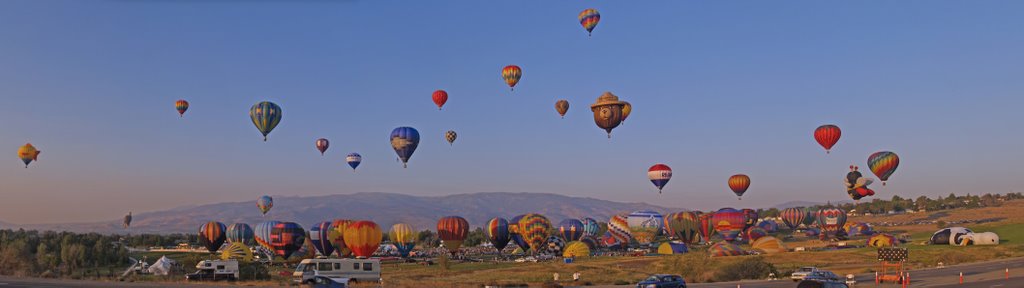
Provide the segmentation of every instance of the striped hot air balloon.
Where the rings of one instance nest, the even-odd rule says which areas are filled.
[[[712,218],[715,212],[711,212],[705,213],[697,216],[700,222],[699,232],[704,243],[711,243],[710,239],[715,233],[715,228],[716,224]]]
[[[282,109],[277,104],[267,101],[263,101],[252,106],[249,112],[251,120],[264,137],[264,141],[267,141],[267,136],[280,122],[282,118]]]
[[[438,219],[437,228],[438,238],[442,240],[442,245],[453,253],[457,252],[468,235],[469,233],[469,224],[467,220],[462,217],[456,216],[449,216]]]
[[[273,250],[270,244],[270,237],[272,228],[280,222],[278,221],[266,221],[256,225],[254,228],[254,238],[257,243],[261,246],[269,250]]]
[[[584,237],[597,237],[600,230],[600,226],[597,220],[587,217],[580,220],[583,225],[583,231]]]
[[[601,17],[599,12],[595,9],[589,8],[582,11],[578,16],[581,25],[586,29],[588,33],[588,37],[591,36],[592,32],[596,26],[599,22]]]
[[[710,256],[714,257],[718,257],[739,256],[745,254],[744,250],[739,246],[729,242],[724,241],[713,244],[708,250]]]
[[[411,225],[403,223],[393,224],[389,233],[389,239],[398,251],[401,257],[409,257],[410,252],[413,250],[418,234],[412,227]]]
[[[837,208],[824,208],[817,211],[817,221],[819,226],[822,230],[822,236],[825,238],[835,238],[842,235],[837,235],[845,224],[847,217],[845,210]],[[844,230],[842,234],[846,234]]]
[[[533,213],[530,213],[523,216],[519,221],[518,230],[523,239],[534,252],[543,252],[546,245],[546,239],[548,236],[548,231],[552,228],[551,223],[547,218],[542,215]]]
[[[509,222],[503,218],[496,217],[490,220],[489,220],[485,230],[486,235],[491,244],[497,249],[499,253],[505,248],[511,239],[511,236],[509,232]]]
[[[526,216],[526,214],[518,215],[509,220],[509,230],[511,241],[514,243],[524,251],[530,251],[530,244],[526,242],[525,238],[523,236],[520,232],[520,228],[519,223],[522,218]]]
[[[515,86],[519,81],[522,75],[522,71],[520,67],[516,65],[507,65],[502,70],[502,77],[506,83],[511,89],[513,92]]]
[[[335,248],[331,241],[330,235],[331,227],[331,222],[329,221],[313,224],[309,230],[309,238],[317,252],[324,256],[328,256],[332,254]]]
[[[271,228],[269,241],[271,249],[273,250],[275,254],[285,259],[289,258],[292,254],[302,248],[306,241],[306,231],[299,224],[292,222],[279,222]]]
[[[200,243],[211,253],[215,253],[224,243],[226,239],[226,226],[222,223],[214,221],[210,221],[201,226],[198,234]]]
[[[749,176],[742,174],[738,174],[731,176],[728,180],[728,185],[730,188],[738,197],[741,200],[742,195],[746,192],[749,187],[751,182]]]
[[[841,131],[838,126],[829,124],[830,125],[823,125],[816,128],[813,134],[815,139],[826,151],[826,153],[830,153],[830,149],[837,143],[841,136]]]
[[[231,243],[239,243],[243,244],[247,246],[251,246],[255,244],[254,233],[253,229],[247,224],[243,223],[234,223],[228,226],[226,236],[227,234],[227,241]]]
[[[732,241],[742,232],[745,227],[746,217],[743,211],[731,208],[722,208],[714,213],[711,219],[715,226],[715,230],[727,241]]]
[[[559,236],[563,238],[566,242],[578,241],[583,235],[583,231],[584,229],[583,224],[580,220],[574,219],[565,219],[558,224],[558,230]]]
[[[349,166],[354,170],[358,167],[361,162],[362,158],[360,154],[356,153],[351,153],[346,156],[346,161]]]
[[[668,183],[672,176],[672,171],[670,167],[664,164],[659,163],[650,167],[648,171],[648,175],[649,179],[658,189],[660,194],[665,185]]]
[[[175,107],[180,117],[183,117],[183,115],[187,110],[189,107],[189,102],[183,99],[180,99],[175,102]]]
[[[363,258],[369,258],[377,249],[382,240],[383,236],[381,230],[377,224],[371,221],[362,220],[350,223],[344,228],[344,239],[345,243],[355,256]]]
[[[892,152],[886,151],[879,152],[876,152],[869,156],[867,163],[870,169],[882,182],[883,186],[885,186],[887,181],[896,170],[900,161],[898,155]]]
[[[802,208],[787,208],[782,210],[780,214],[781,217],[786,226],[793,230],[806,221],[807,215],[806,211]]]
[[[695,244],[699,242],[700,238],[700,231],[701,223],[699,218],[695,213],[687,211],[681,211],[683,212],[671,213],[664,219],[665,223],[664,227],[668,235],[676,238],[685,243]]]

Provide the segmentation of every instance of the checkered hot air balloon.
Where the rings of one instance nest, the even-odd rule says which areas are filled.
[[[451,130],[450,130],[446,132],[444,136],[447,142],[451,145],[453,145],[453,143],[457,138],[457,134],[455,131]]]

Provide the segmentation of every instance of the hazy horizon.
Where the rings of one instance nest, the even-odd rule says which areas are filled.
[[[979,3],[956,1],[898,2],[667,2],[645,3],[593,2],[485,2],[297,1],[0,1],[0,95],[7,105],[0,105],[0,152],[10,156],[0,167],[0,220],[21,224],[111,220],[131,211],[155,211],[186,205],[255,200],[263,194],[307,196],[382,191],[424,196],[491,191],[540,192],[698,209],[770,205],[796,200],[820,202],[848,198],[841,183],[851,163],[872,177],[865,162],[870,153],[882,150],[898,152],[902,163],[886,185],[871,185],[877,194],[863,200],[1024,191],[1020,178],[1024,157],[1019,130],[1024,52],[1022,2],[1002,1]],[[595,126],[588,106],[606,90],[633,104],[633,113],[609,138]],[[386,136],[397,126],[417,127],[422,139],[406,170],[398,162]],[[268,99],[283,108],[282,121],[265,142],[248,117],[249,106]],[[813,141],[812,130],[823,123],[840,125],[844,135],[829,155]],[[675,174],[661,195],[647,180],[647,168],[656,163],[670,165]],[[726,178],[736,173],[750,174],[752,185],[741,201],[726,187]],[[576,16],[585,8],[599,9],[602,19],[589,38]],[[502,66],[521,65],[524,75],[512,93],[500,77]],[[27,170],[14,154],[27,141],[43,152]],[[442,112],[430,101],[430,94],[440,88],[451,95]],[[360,152],[364,161],[355,173],[343,161],[347,153]],[[553,109],[556,99],[569,99],[571,107],[564,120]],[[314,149],[314,140],[323,136],[332,142],[325,156]],[[192,104],[182,119],[173,108],[179,98]],[[442,137],[449,128],[460,134],[452,147]]]

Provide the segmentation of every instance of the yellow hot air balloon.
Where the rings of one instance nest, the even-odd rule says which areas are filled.
[[[414,231],[411,225],[403,223],[393,224],[389,233],[389,239],[397,249],[402,257],[408,257],[412,249],[413,249],[419,233]]]
[[[249,247],[240,242],[234,242],[226,248],[222,249],[221,256],[221,260],[236,259],[242,262],[252,262],[254,258],[253,254]]]
[[[759,238],[751,243],[751,248],[762,252],[766,254],[772,254],[785,252],[788,250],[785,246],[782,241],[772,236],[764,236]]]
[[[344,231],[344,239],[345,243],[348,247],[357,257],[366,258],[370,257],[377,249],[382,240],[382,233],[378,225],[371,221],[358,221],[348,224]]]
[[[569,242],[565,247],[563,251],[563,257],[568,258],[572,258],[589,257],[591,252],[589,246],[582,242],[578,241]]]
[[[20,147],[18,151],[18,157],[24,162],[26,169],[29,163],[33,161],[38,161],[38,156],[41,151],[37,150],[32,144],[28,143]]]

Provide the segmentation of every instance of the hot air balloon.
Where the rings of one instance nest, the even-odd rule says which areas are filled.
[[[771,254],[787,252],[786,248],[782,241],[772,236],[763,236],[751,242],[751,248],[760,252],[764,254]]]
[[[873,179],[862,177],[863,175],[857,170],[860,168],[852,164],[849,171],[844,179],[844,185],[848,194],[853,200],[858,201],[863,197],[872,196],[876,193],[871,189],[867,187],[873,183]]]
[[[624,243],[611,233],[611,230],[607,230],[601,238],[600,241],[602,244],[612,250],[622,249],[628,245],[628,243]]]
[[[723,241],[716,243],[707,250],[711,257],[717,257],[738,256],[746,254],[742,248],[735,244],[728,242]]]
[[[410,253],[414,248],[418,232],[415,232],[411,225],[402,223],[393,224],[389,233],[389,239],[398,251],[401,257],[409,257]]]
[[[198,234],[200,243],[211,253],[215,253],[224,243],[226,239],[225,233],[226,229],[225,225],[219,222],[214,221],[210,221],[201,226]]]
[[[818,210],[817,221],[822,231],[822,238],[836,238],[844,236],[845,232],[842,228],[846,222],[847,216],[844,210],[837,208],[826,208]],[[842,233],[838,232],[842,231]]]
[[[564,100],[558,100],[555,105],[555,108],[562,118],[564,118],[564,116],[567,112],[569,108],[569,103],[568,101],[563,99]]]
[[[490,220],[485,228],[486,235],[491,244],[497,249],[499,253],[505,248],[511,239],[511,236],[509,232],[509,222],[503,218],[497,217]]]
[[[320,138],[315,141],[315,147],[316,147],[318,151],[320,151],[323,156],[329,146],[329,140],[324,138]]]
[[[448,98],[448,93],[444,90],[435,90],[432,95],[432,99],[436,106],[441,110],[442,106],[447,102]]]
[[[686,244],[682,242],[676,241],[672,241],[668,242],[665,242],[659,245],[657,251],[658,254],[665,255],[682,254],[688,252],[688,248]]]
[[[175,101],[175,107],[179,114],[179,117],[183,117],[183,115],[187,110],[189,107],[189,102],[183,99],[182,99]]]
[[[815,129],[814,133],[814,137],[817,142],[826,150],[826,153],[830,153],[830,149],[837,143],[841,136],[841,131],[839,127],[835,125],[822,125]]]
[[[243,223],[234,223],[229,225],[227,229],[226,238],[229,243],[240,243],[249,246],[255,244],[254,237],[254,232],[252,228],[247,224]]]
[[[568,242],[577,241],[583,236],[583,232],[584,228],[583,224],[580,220],[574,219],[565,219],[559,223],[558,228],[558,235]]]
[[[252,106],[249,112],[251,120],[264,137],[265,142],[267,139],[267,135],[280,123],[282,116],[282,110],[278,105],[268,101],[263,101]]]
[[[543,249],[543,253],[549,255],[555,255],[553,256],[561,255],[566,242],[561,237],[555,236],[549,236],[545,241],[546,245]]]
[[[870,169],[882,182],[884,187],[889,177],[894,173],[899,164],[899,157],[895,153],[887,151],[881,151],[870,155],[867,162]]]
[[[261,213],[265,215],[273,206],[273,200],[272,196],[264,195],[257,199],[257,206]]]
[[[583,237],[597,237],[600,229],[600,226],[596,219],[589,218],[584,218],[580,221],[583,225]]]
[[[271,231],[275,225],[279,224],[279,221],[267,221],[257,224],[254,228],[254,238],[257,244],[263,247],[272,251],[273,249],[270,244],[271,235]]]
[[[817,210],[810,207],[804,208],[804,210],[806,215],[805,219],[803,223],[806,226],[810,226],[816,223],[817,223]]]
[[[530,248],[535,252],[543,252],[546,245],[546,239],[548,235],[548,231],[552,228],[549,220],[545,217],[539,214],[530,213],[525,215],[519,222],[519,232],[522,236],[525,242],[529,244]]]
[[[763,229],[769,233],[773,233],[778,232],[779,227],[778,223],[774,220],[770,220],[766,219],[759,222],[754,226],[759,227]]]
[[[295,264],[300,263],[302,260],[314,258],[317,252],[311,241],[310,241],[308,237],[305,237],[305,240],[299,249],[293,252],[289,257],[284,259],[284,263]]]
[[[669,214],[664,220],[665,222],[664,227],[668,235],[676,238],[685,243],[689,243],[694,244],[699,242],[699,232],[701,224],[700,221],[695,213],[686,211]]]
[[[874,232],[870,224],[861,222],[855,222],[851,225],[845,225],[844,229],[846,230],[847,235],[851,237],[860,235],[869,236],[875,233]]]
[[[302,248],[306,241],[306,231],[299,224],[292,222],[279,222],[271,228],[269,241],[270,247],[276,255],[280,256],[285,259],[289,258],[292,254]]]
[[[358,167],[361,162],[361,155],[357,153],[351,153],[346,156],[346,161],[350,167],[354,170]]]
[[[584,9],[578,16],[579,20],[581,24],[588,32],[588,37],[590,36],[593,30],[599,22],[601,17],[598,11],[594,9]]]
[[[752,209],[745,208],[740,210],[744,212],[745,220],[744,229],[751,227],[755,225],[759,217],[757,211]]]
[[[780,214],[781,217],[786,226],[788,226],[791,230],[795,230],[799,225],[806,221],[807,215],[806,211],[801,208],[787,208],[782,210]]]
[[[309,238],[316,250],[323,256],[328,256],[333,253],[335,248],[331,242],[331,239],[329,234],[331,230],[331,222],[327,221],[313,224],[309,230]]]
[[[440,219],[437,224],[437,228],[438,238],[442,240],[442,245],[452,253],[457,252],[463,242],[469,234],[469,224],[467,220],[458,216],[448,216]]]
[[[867,241],[867,246],[874,247],[889,247],[896,246],[900,243],[895,237],[889,234],[882,233],[878,233],[870,237]]]
[[[407,162],[418,146],[420,138],[418,131],[411,127],[398,127],[393,130],[390,136],[390,142],[392,147],[398,155],[399,159],[403,162],[403,168],[407,167]]]
[[[507,65],[502,70],[502,77],[511,89],[514,92],[514,87],[520,79],[522,75],[522,71],[520,67],[515,65]]]
[[[331,222],[330,231],[328,236],[336,250],[339,257],[348,257],[352,255],[352,250],[349,249],[344,239],[344,232],[346,229],[347,225],[353,222],[352,220],[342,219],[336,219]]]
[[[518,215],[509,220],[509,232],[511,240],[524,251],[530,251],[530,244],[528,243],[520,232],[520,228],[519,223],[522,218],[526,216],[525,214],[521,215]]]
[[[626,101],[622,101],[623,106],[622,111],[622,122],[624,122],[628,118],[631,113],[632,107],[630,103]]]
[[[728,184],[730,188],[738,197],[741,201],[742,194],[743,195],[749,187],[751,182],[749,176],[742,174],[738,174],[731,176],[728,180]]]
[[[715,230],[727,241],[733,241],[742,232],[745,227],[746,219],[745,213],[743,211],[731,208],[722,208],[714,213],[711,220],[715,225]]]
[[[716,223],[712,219],[714,212],[710,212],[708,213],[704,213],[698,216],[700,223],[699,231],[702,239],[705,243],[710,243],[710,240],[716,231],[715,230]]]
[[[125,229],[129,228],[132,220],[132,214],[130,211],[124,218],[123,222],[123,226]]]
[[[768,232],[761,228],[756,226],[752,226],[752,227],[747,228],[744,233],[747,241],[752,243],[752,242],[757,240],[762,237],[768,236]]]
[[[619,101],[619,98],[610,92],[606,92],[600,96],[595,103],[590,106],[593,113],[595,122],[597,126],[605,130],[610,138],[610,134],[613,129],[620,125],[623,118],[623,107],[625,106],[625,102]]]
[[[455,131],[451,130],[450,130],[445,133],[445,139],[451,146],[457,137],[457,133]]]
[[[584,243],[580,241],[566,243],[563,249],[562,257],[566,258],[589,257],[592,249],[589,244]]]
[[[226,248],[222,250],[220,259],[223,260],[235,259],[240,262],[247,263],[252,262],[254,258],[252,251],[249,246],[239,242],[232,242]]]
[[[610,219],[607,225],[607,229],[610,234],[619,245],[623,248],[629,245],[631,236],[633,236],[628,223],[627,216],[621,215],[613,215]]]
[[[38,161],[38,155],[42,152],[35,148],[32,144],[28,143],[20,147],[18,151],[18,157],[24,162],[26,169],[32,161]]]
[[[377,249],[382,239],[383,235],[377,224],[371,221],[364,221],[353,222],[347,225],[344,230],[344,241],[347,246],[357,257],[366,258],[370,257]]]
[[[659,195],[664,187],[672,177],[672,171],[670,167],[664,164],[659,163],[650,167],[648,171],[648,175],[649,179],[659,190]]]
[[[659,234],[663,227],[664,219],[660,213],[648,210],[644,210],[642,211],[636,211],[628,215],[627,220],[631,233],[638,243],[642,245],[648,244]]]

